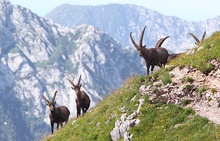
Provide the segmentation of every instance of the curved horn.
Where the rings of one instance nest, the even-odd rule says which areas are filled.
[[[201,41],[201,44],[203,42],[206,34],[206,30],[203,34]]]
[[[142,47],[144,45],[142,45],[144,33],[146,28],[146,26],[145,26],[142,31],[140,37],[139,46]]]
[[[52,101],[53,103],[55,100],[55,96],[56,98],[57,91],[55,91]]]
[[[130,32],[130,39],[135,48],[138,49],[139,47],[134,40],[132,36],[132,32]]]
[[[196,40],[196,44],[199,45],[200,43],[199,39],[193,34],[192,33],[188,33]]]
[[[156,44],[156,47],[154,48],[158,48],[161,47],[163,43],[166,39],[170,37],[171,36],[166,36],[168,37],[162,38],[159,40],[158,41]]]
[[[67,79],[72,86],[75,87],[76,86],[71,80],[67,78]]]
[[[46,104],[49,104],[51,102],[48,100],[43,96],[41,97],[45,100]]]
[[[82,76],[81,73],[77,84],[78,87],[80,85],[81,77]]]

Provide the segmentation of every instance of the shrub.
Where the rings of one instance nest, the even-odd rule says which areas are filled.
[[[190,104],[191,100],[188,99],[184,99],[183,102],[183,106],[185,106],[189,104]]]
[[[216,93],[217,92],[215,88],[212,88],[211,90],[212,94]]]

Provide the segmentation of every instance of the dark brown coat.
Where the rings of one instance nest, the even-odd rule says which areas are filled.
[[[71,80],[67,78],[67,79],[70,83],[73,86],[71,87],[75,92],[76,96],[75,103],[76,101],[77,117],[81,115],[81,110],[83,113],[84,114],[85,114],[87,110],[88,110],[90,106],[90,102],[91,102],[89,97],[86,93],[86,92],[80,90],[81,86],[80,82],[81,78],[81,74],[80,76],[77,84],[76,86]]]
[[[59,129],[59,125],[61,125],[62,128],[62,123],[65,122],[67,123],[69,119],[70,112],[68,108],[65,106],[63,106],[55,107],[56,102],[55,99],[57,92],[58,91],[55,91],[54,96],[51,102],[48,100],[43,96],[42,97],[45,101],[47,106],[50,108],[50,115],[49,115],[51,127],[51,133],[53,134],[54,123],[57,123],[57,130]]]
[[[167,62],[168,57],[169,55],[168,51],[164,48],[160,47],[147,49],[145,44],[144,47],[142,44],[144,33],[146,26],[145,26],[141,33],[140,38],[139,45],[137,45],[137,44],[134,40],[132,36],[132,31],[130,34],[130,39],[132,43],[137,50],[140,56],[141,56],[145,59],[147,70],[147,75],[149,75],[149,70],[151,65],[151,71],[155,70],[154,69],[154,66],[160,66],[160,67],[166,64]],[[159,46],[162,44],[165,39],[169,37],[170,36],[166,37],[165,37],[162,42]]]

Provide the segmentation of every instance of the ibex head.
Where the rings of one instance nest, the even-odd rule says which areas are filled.
[[[139,45],[137,45],[137,44],[134,40],[132,36],[132,32],[130,32],[130,39],[132,43],[137,50],[140,56],[144,56],[143,55],[142,49],[146,47],[146,45],[142,45],[144,33],[146,28],[146,26],[145,26],[142,31],[140,37]]]
[[[82,75],[80,75],[77,85],[74,84],[71,80],[67,78],[67,79],[72,86],[71,88],[74,90],[77,95],[80,93],[81,83],[80,85],[81,76]]]
[[[51,111],[54,111],[56,102],[55,99],[57,92],[56,90],[53,97],[53,98],[51,102],[43,96],[42,97],[45,101],[47,106],[49,107]]]

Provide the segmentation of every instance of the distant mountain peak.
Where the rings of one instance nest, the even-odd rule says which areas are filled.
[[[0,3],[11,4],[9,0],[0,0]]]
[[[87,24],[92,25],[107,33],[117,41],[124,47],[127,46],[131,46],[129,38],[129,33],[132,32],[134,33],[134,38],[138,39],[141,31],[144,26],[147,26],[145,38],[144,39],[148,47],[154,47],[157,41],[161,38],[166,36],[170,36],[170,40],[164,44],[164,47],[174,52],[180,52],[185,51],[195,45],[191,38],[188,34],[189,32],[198,33],[203,33],[206,29],[208,37],[214,32],[220,29],[220,25],[217,19],[213,19],[205,21],[193,22],[184,20],[177,17],[171,16],[166,16],[161,14],[157,12],[138,5],[122,4],[110,4],[108,5],[90,6],[68,5],[62,5],[57,7],[45,16],[46,17],[61,25],[73,28],[82,24]]]

